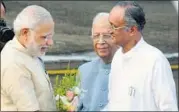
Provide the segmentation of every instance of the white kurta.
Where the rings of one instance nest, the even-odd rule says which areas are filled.
[[[156,48],[148,44],[141,37],[141,39],[134,48],[132,48],[129,52],[125,53],[122,53],[122,49],[120,48],[116,53],[112,62],[110,75],[109,80],[109,103],[106,108],[110,111],[116,111],[114,110],[121,111],[156,111],[160,110],[167,111],[174,111],[178,110],[176,98],[176,90],[174,81],[170,65],[168,61],[161,51],[160,51]]]
[[[52,87],[48,76],[45,72],[43,67],[42,64],[38,58],[30,56],[24,47],[18,42],[16,38],[14,38],[14,39],[8,42],[3,50],[2,49],[1,56],[1,111],[34,111],[38,110],[43,111],[52,111],[56,110],[55,97],[54,99]]]

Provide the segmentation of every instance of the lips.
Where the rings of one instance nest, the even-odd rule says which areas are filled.
[[[101,46],[96,47],[99,49],[107,49],[107,47]]]
[[[43,47],[42,46],[41,51],[46,52],[48,49],[48,47]]]
[[[109,48],[98,48],[98,52],[106,52],[108,49]]]
[[[99,51],[103,51],[108,49],[108,45],[104,44],[102,45],[98,44],[97,47],[97,48]]]

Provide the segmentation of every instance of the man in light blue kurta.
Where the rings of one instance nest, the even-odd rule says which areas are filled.
[[[86,110],[93,111],[91,110],[99,110],[103,108],[108,102],[107,103],[108,91],[108,81],[109,73],[111,66],[111,64],[105,64],[102,59],[98,58],[96,59],[81,66],[80,66],[79,70],[81,75],[81,88],[82,92],[80,98],[81,101],[82,99],[82,105],[81,109],[85,111]]]
[[[93,46],[95,51],[99,57],[98,57],[90,62],[88,62],[84,64],[79,67],[79,71],[80,85],[81,93],[79,97],[79,101],[78,110],[81,111],[99,111],[103,109],[106,105],[108,102],[108,82],[109,74],[111,66],[111,61],[116,50],[117,50],[117,46],[112,43],[111,36],[109,33],[110,27],[110,23],[108,22],[108,18],[109,14],[107,13],[98,13],[93,20],[92,30],[92,34]]]

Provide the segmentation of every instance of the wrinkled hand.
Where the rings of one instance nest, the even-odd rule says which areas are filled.
[[[69,102],[71,102],[71,105],[67,107],[67,111],[73,112],[77,110],[76,109],[78,102],[78,97],[74,95],[76,94],[74,92],[69,90],[69,91],[66,92],[66,96]]]
[[[75,107],[73,106],[69,106],[67,109],[67,111],[72,112],[76,111]]]
[[[78,98],[79,97],[75,96],[71,103],[71,104],[67,109],[67,111],[73,112],[76,111],[78,103]]]
[[[66,96],[69,102],[71,102],[75,96],[74,92],[69,90],[66,92]]]
[[[72,111],[76,111],[78,103],[78,99],[79,101],[78,96],[80,93],[80,92],[79,88],[75,87],[71,90],[66,91],[66,97],[68,101],[69,103],[70,101],[70,105],[68,106],[67,107],[67,111],[74,112]]]

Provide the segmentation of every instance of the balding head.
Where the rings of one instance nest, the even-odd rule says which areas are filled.
[[[93,25],[97,24],[98,25],[106,25],[107,24],[108,26],[109,22],[108,21],[109,13],[104,12],[100,12],[102,13],[98,13],[94,18],[93,21]]]
[[[96,15],[93,19],[92,28],[91,32],[92,30],[92,36],[93,34],[94,27],[97,27],[95,26],[100,27],[104,27],[105,28],[110,27],[110,24],[108,20],[109,16],[109,13],[105,12],[101,12],[97,14]]]
[[[105,12],[101,12],[99,13],[93,18],[92,29],[92,35],[93,33],[94,26],[95,28],[96,26],[99,27],[106,27],[104,28],[109,27],[110,27],[110,24],[108,20],[109,14],[110,13]]]
[[[36,5],[31,5],[29,6],[28,6],[25,8],[19,13],[14,21],[14,28],[15,34],[18,34],[19,33],[21,29],[26,28],[33,29],[37,26],[42,23],[49,22],[53,22],[53,19],[50,13],[44,8],[40,6]]]
[[[110,32],[109,32],[111,28],[111,26],[108,20],[109,16],[109,13],[104,12],[100,12],[102,13],[99,13],[94,17],[92,25],[92,36],[91,36],[93,41],[93,45],[94,49],[97,54],[104,62],[105,63],[110,63],[115,52],[117,48],[117,46],[115,46],[112,42],[112,40]]]

